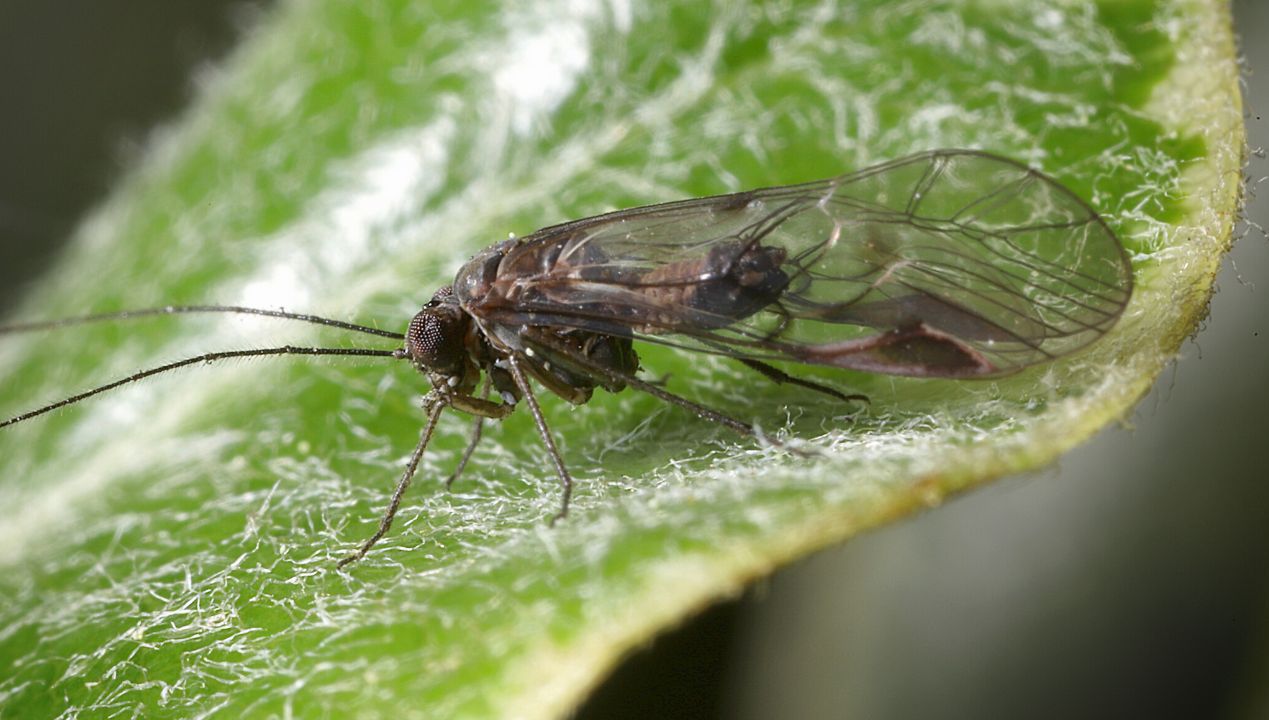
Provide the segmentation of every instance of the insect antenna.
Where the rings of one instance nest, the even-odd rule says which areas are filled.
[[[55,329],[84,324],[143,318],[164,315],[212,313],[246,314],[299,321],[400,340],[404,339],[404,334],[313,315],[240,306],[218,305],[190,305],[186,306],[170,306],[92,314],[78,317],[0,325],[0,334],[13,334]]]
[[[405,358],[404,349],[387,350],[364,348],[339,348],[286,346],[278,347],[211,352],[187,358],[144,370],[131,375],[27,412],[0,422],[2,428],[42,415],[56,409],[67,406],[112,389],[155,375],[190,365],[213,362],[235,358],[283,355],[381,357]]]

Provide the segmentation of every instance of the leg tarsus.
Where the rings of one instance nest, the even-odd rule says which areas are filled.
[[[423,402],[429,414],[428,421],[401,477],[398,482],[388,506],[375,533],[362,544],[358,550],[337,562],[337,569],[341,569],[350,564],[363,558],[374,545],[388,533],[403,497],[410,484],[441,415],[446,406],[443,400],[429,395]]]
[[[571,480],[570,484],[566,486],[564,491],[560,509],[556,514],[552,516],[548,522],[548,527],[554,527],[556,523],[566,518],[568,514],[568,507],[571,494]]]

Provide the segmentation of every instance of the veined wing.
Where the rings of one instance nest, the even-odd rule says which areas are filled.
[[[1011,160],[976,151],[940,150],[919,154],[832,179],[624,210],[543,229],[512,248],[501,263],[489,294],[470,303],[469,310],[484,321],[508,325],[550,325],[575,327],[758,360],[784,360],[904,375],[954,377],[999,375],[1074,352],[1104,334],[1121,314],[1132,292],[1131,266],[1117,237],[1085,202],[1051,178]]]

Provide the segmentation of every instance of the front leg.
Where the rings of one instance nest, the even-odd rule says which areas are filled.
[[[398,482],[377,529],[356,551],[340,560],[335,567],[340,569],[363,558],[372,547],[388,532],[399,509],[402,499],[416,472],[422,457],[444,410],[447,405],[444,398],[429,393],[424,399],[424,407],[428,417],[420,438]]]
[[[516,404],[509,402],[498,403],[489,400],[469,395],[454,395],[446,397],[446,403],[451,407],[462,412],[478,417],[492,419],[503,419],[515,410]]]
[[[422,434],[393,493],[388,506],[381,518],[378,528],[357,550],[337,563],[337,568],[342,568],[363,558],[374,545],[387,534],[398,511],[404,495],[410,485],[443,411],[449,407],[483,418],[500,419],[511,413],[515,408],[514,403],[497,403],[471,395],[443,393],[434,389],[423,398],[423,408],[428,417]],[[479,438],[478,431],[467,451],[468,457]],[[436,383],[441,387],[446,387],[446,383]]]

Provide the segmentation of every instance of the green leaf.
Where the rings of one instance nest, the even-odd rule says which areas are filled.
[[[345,575],[332,562],[370,533],[419,430],[425,379],[398,362],[238,361],[172,373],[1,432],[0,710],[6,715],[551,716],[565,715],[623,654],[666,626],[791,560],[987,480],[1043,465],[1130,409],[1201,319],[1239,202],[1242,126],[1228,9],[1218,1],[1114,1],[1044,6],[1023,2],[697,3],[441,3],[321,0],[286,4],[266,20],[81,231],[71,251],[28,300],[23,318],[180,303],[239,303],[301,310],[398,329],[471,253],[507,235],[617,207],[820,178],[931,147],[978,147],[1033,163],[1097,206],[1132,251],[1137,285],[1131,307],[1112,333],[1086,353],[997,382],[926,381],[841,373],[811,373],[873,398],[862,418],[809,392],[761,383],[715,359],[643,347],[643,365],[677,391],[825,450],[811,459],[759,447],[636,393],[603,395],[578,410],[548,399],[545,408],[579,484],[569,521],[547,528],[559,491],[530,419],[517,415],[494,428],[452,493],[439,486],[464,446],[468,422],[447,417],[390,538]],[[185,316],[4,338],[0,408],[11,414],[167,360],[223,348],[366,343],[334,332],[262,320]]]

